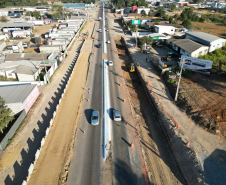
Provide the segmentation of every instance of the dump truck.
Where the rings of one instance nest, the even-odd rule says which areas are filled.
[[[131,63],[131,65],[129,67],[130,72],[135,72],[135,67],[134,63]]]

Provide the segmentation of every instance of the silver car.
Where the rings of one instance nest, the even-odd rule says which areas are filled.
[[[113,110],[113,117],[114,121],[121,121],[121,114],[120,110]]]
[[[91,123],[93,125],[99,125],[99,111],[94,111],[92,112]]]

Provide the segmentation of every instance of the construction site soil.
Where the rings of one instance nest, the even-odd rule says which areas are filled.
[[[225,73],[220,74],[214,73],[209,76],[193,72],[190,78],[186,78],[182,77],[179,93],[179,98],[176,104],[184,111],[188,114],[187,115],[193,119],[195,123],[211,133],[226,137],[226,98],[225,100],[226,94],[226,77]],[[167,83],[167,85],[172,97],[174,97],[176,90],[176,83]]]
[[[139,134],[139,137],[145,161],[148,177],[151,184],[186,184],[182,174],[180,171],[170,150],[166,139],[156,117],[155,116],[153,108],[147,97],[143,86],[136,72],[131,74],[129,71],[129,67],[131,60],[128,53],[126,53],[125,49],[120,41],[120,37],[115,37],[115,41],[124,78],[126,83],[126,88],[129,93],[129,97],[134,119],[137,126],[137,130]]]

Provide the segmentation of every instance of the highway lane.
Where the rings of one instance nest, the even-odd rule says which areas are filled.
[[[120,82],[122,82],[123,78],[117,75],[121,66],[118,60],[114,60],[113,53],[112,43],[107,45],[108,59],[114,62],[114,66],[108,68],[110,73],[109,74],[110,99],[111,109],[111,114],[113,109],[117,109],[121,110],[123,119],[121,122],[116,122],[112,121],[112,136],[113,142],[112,140],[113,163],[113,184],[128,184],[132,185],[139,184],[146,184],[145,181],[143,171],[143,166],[141,158],[142,157],[139,152],[138,147],[135,141],[135,137],[134,130],[131,126],[126,125],[126,122],[132,123],[132,118],[130,114],[129,103],[123,103],[122,99],[126,98],[125,90],[123,86],[119,86]],[[109,32],[106,32],[106,41],[110,40],[110,29]],[[130,148],[131,141],[135,143],[135,149]],[[106,27],[109,28],[107,20],[106,22]],[[112,114],[110,118],[113,118]]]
[[[90,66],[86,87],[85,98],[83,105],[83,109],[80,121],[79,121],[74,147],[74,154],[71,161],[68,177],[67,184],[80,185],[100,184],[101,172],[101,168],[103,160],[102,153],[103,129],[102,131],[103,124],[102,120],[103,114],[103,87],[102,83],[103,79],[102,52],[102,48],[98,48],[94,46],[95,55],[91,56],[92,60]],[[98,110],[100,113],[100,124],[97,126],[91,126],[91,114],[93,110]],[[97,32],[98,38],[94,41],[94,45],[97,45],[102,42],[102,33]],[[96,31],[102,28],[102,22],[96,22]],[[98,17],[102,17],[102,13],[103,12],[99,11]],[[89,98],[89,102],[87,101]]]

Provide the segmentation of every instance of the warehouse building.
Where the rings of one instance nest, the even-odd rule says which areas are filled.
[[[189,39],[169,39],[167,42],[167,44],[171,45],[174,50],[179,52],[182,56],[183,55],[191,57],[198,57],[204,55],[206,55],[208,52],[209,47],[204,45],[202,45]]]
[[[0,26],[2,29],[7,28],[16,28],[14,29],[19,28],[24,30],[31,29],[35,26],[31,23],[21,22],[19,23],[0,23]]]
[[[25,110],[26,113],[29,113],[28,112],[40,94],[37,85],[11,85],[9,86],[0,86],[0,97],[1,97],[5,100],[6,104],[6,106],[12,110],[13,115],[19,114],[21,111]]]
[[[186,39],[190,39],[197,42],[207,46],[209,47],[209,52],[213,52],[215,50],[219,48],[221,48],[226,45],[225,44],[226,40],[222,38],[212,35],[207,33],[194,31],[195,32],[186,32]]]

